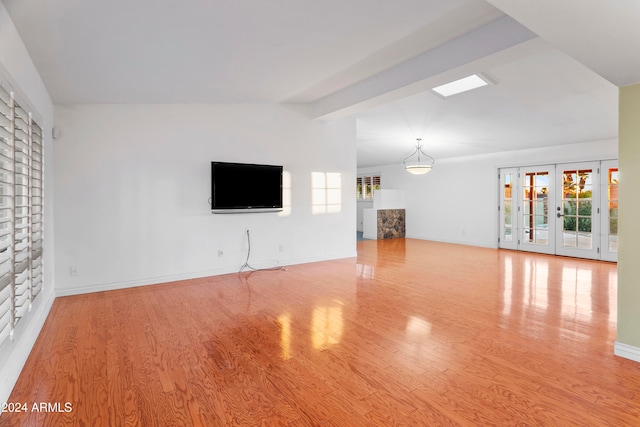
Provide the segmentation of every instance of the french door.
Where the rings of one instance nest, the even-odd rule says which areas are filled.
[[[555,179],[555,166],[540,166],[538,167],[508,168],[500,170],[500,185],[501,189],[500,206],[500,236],[499,243],[501,248],[513,249],[551,254],[555,253],[554,229],[556,224],[553,218],[555,204],[553,183]]]
[[[556,232],[556,254],[561,255],[595,259],[599,259],[600,242],[599,238],[600,218],[599,163],[590,162],[587,163],[561,164],[556,166],[559,175],[556,185],[557,191],[556,195],[557,199],[556,212],[557,225]]]
[[[507,168],[500,169],[500,231],[499,246],[503,248],[592,259],[617,261],[617,194],[618,176],[617,161],[572,163],[531,167]]]

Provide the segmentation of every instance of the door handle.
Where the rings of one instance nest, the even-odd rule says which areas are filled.
[[[557,214],[557,218],[560,218],[564,216],[564,215],[559,212]]]

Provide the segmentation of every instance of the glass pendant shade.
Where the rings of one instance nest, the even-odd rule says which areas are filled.
[[[427,173],[431,171],[436,160],[422,151],[421,139],[417,138],[418,143],[417,143],[415,151],[408,157],[403,161],[404,166],[406,171],[414,175],[422,175]]]
[[[419,164],[409,165],[411,164],[405,164],[405,167],[406,171],[412,174],[417,175],[422,175],[427,173],[431,171],[433,166],[429,165]]]

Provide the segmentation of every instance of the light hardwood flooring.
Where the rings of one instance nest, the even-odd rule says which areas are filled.
[[[58,298],[12,394],[11,402],[57,402],[70,404],[71,412],[2,414],[0,425],[51,426],[220,426],[224,425],[305,426],[436,426],[443,425],[640,426],[640,364],[612,355],[616,332],[616,264],[406,239],[358,242],[358,258],[291,266],[286,270],[235,274],[122,290]]]

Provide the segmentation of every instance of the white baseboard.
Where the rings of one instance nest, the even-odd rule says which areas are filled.
[[[239,268],[224,268],[220,269],[210,270],[181,274],[151,277],[128,281],[116,282],[85,286],[70,288],[61,288],[56,289],[56,297],[68,296],[122,289],[142,286],[153,285],[177,281],[194,279],[227,274],[237,273]],[[281,262],[276,260],[270,261],[262,261],[250,262],[251,266],[257,268],[271,268],[279,266],[302,264],[340,259],[357,257],[357,252],[352,253],[334,254],[324,256],[300,258],[292,259]]]
[[[640,348],[636,347],[616,341],[614,347],[614,355],[638,362],[640,362]]]
[[[4,402],[8,402],[10,395],[29,356],[47,318],[54,302],[55,296],[53,292],[46,293],[47,299],[42,301],[37,310],[33,312],[33,317],[22,319],[21,322],[29,322],[18,332],[16,340],[5,344],[8,347],[3,351],[8,351],[8,358],[6,362],[0,370],[0,403]]]
[[[183,280],[187,280],[205,277],[232,273],[233,271],[221,269],[204,271],[201,272],[151,277],[147,278],[127,281],[115,282],[69,288],[56,289],[56,297],[70,296],[98,292],[130,288],[142,286],[153,285]]]

